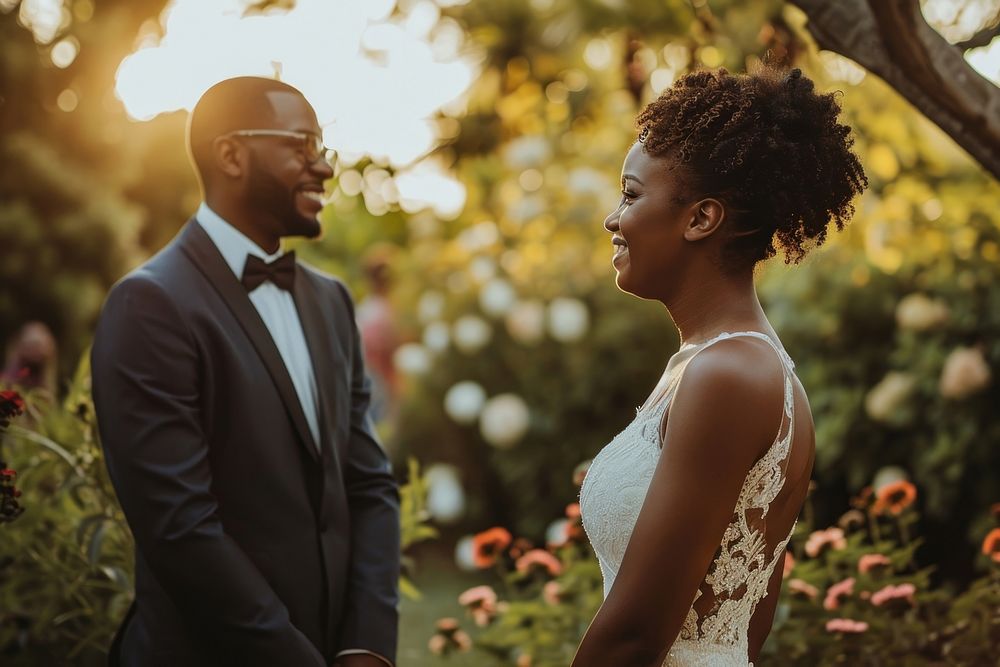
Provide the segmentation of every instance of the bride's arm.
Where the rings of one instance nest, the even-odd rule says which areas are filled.
[[[583,639],[572,667],[608,666],[645,667],[661,665],[680,630],[697,591],[722,540],[747,472],[759,455],[772,443],[782,415],[783,373],[772,351],[736,340],[719,342],[691,360],[671,405],[661,455],[613,587]]]

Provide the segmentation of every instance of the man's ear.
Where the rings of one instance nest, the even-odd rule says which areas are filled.
[[[238,179],[245,173],[247,164],[247,153],[245,147],[235,140],[228,137],[218,137],[213,140],[212,153],[213,159],[218,170],[227,177],[234,179]]]
[[[720,227],[725,217],[725,206],[719,199],[707,198],[697,202],[690,207],[690,218],[683,237],[687,240],[696,241],[709,237]]]

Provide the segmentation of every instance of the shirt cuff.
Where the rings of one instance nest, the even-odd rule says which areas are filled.
[[[353,655],[364,654],[373,656],[383,662],[389,667],[395,667],[392,662],[385,657],[371,651],[363,649],[346,649],[339,652],[335,657],[335,659],[346,655]]]

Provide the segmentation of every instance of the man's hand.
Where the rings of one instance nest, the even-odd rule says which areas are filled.
[[[382,659],[369,654],[351,654],[338,657],[331,667],[387,667],[388,663]]]

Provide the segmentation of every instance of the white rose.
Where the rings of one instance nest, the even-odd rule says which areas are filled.
[[[464,381],[456,384],[447,391],[444,398],[444,405],[446,413],[456,422],[462,424],[470,424],[476,421],[486,400],[486,393],[480,385],[471,381]]]
[[[586,334],[589,326],[589,314],[586,304],[576,298],[556,298],[549,304],[548,313],[548,328],[552,337],[561,342],[567,343],[579,340]]]
[[[943,301],[931,298],[921,293],[914,293],[908,295],[901,300],[897,306],[895,314],[897,323],[901,328],[919,331],[927,330],[938,326],[946,322],[950,316],[950,311],[948,307]]]
[[[523,136],[509,142],[503,149],[503,157],[506,163],[513,169],[518,171],[529,168],[541,166],[551,158],[551,148],[547,139],[543,136],[536,135],[532,136]]]
[[[400,346],[395,352],[393,358],[394,364],[397,369],[404,373],[412,375],[422,375],[428,372],[431,367],[431,358],[429,352],[424,346],[417,343],[407,343]]]
[[[975,347],[971,348],[959,347],[952,351],[946,359],[939,381],[939,390],[942,396],[949,399],[963,399],[980,391],[989,386],[992,376],[990,368],[981,350]]]
[[[470,572],[475,572],[479,570],[475,562],[474,555],[474,535],[466,535],[457,541],[455,549],[455,560],[456,564],[461,571]]]
[[[438,522],[444,524],[454,523],[464,515],[466,504],[465,494],[459,479],[458,470],[455,466],[447,464],[436,464],[429,467],[424,475],[428,486],[427,509],[430,515]]]
[[[865,398],[865,409],[869,416],[876,421],[884,422],[889,421],[898,408],[902,406],[916,385],[916,378],[908,373],[896,371],[890,371],[883,379],[870,390]]]
[[[528,407],[522,398],[516,394],[508,393],[497,395],[487,401],[480,415],[480,432],[484,439],[489,443],[499,448],[509,448],[518,443],[528,430],[530,423],[530,413]]]
[[[445,298],[441,293],[433,291],[429,291],[422,294],[418,302],[417,310],[419,319],[424,323],[430,322],[441,317],[444,310],[445,302]]]
[[[492,330],[489,324],[483,318],[473,315],[466,315],[456,321],[453,328],[453,337],[455,345],[460,351],[470,354],[477,352],[489,342],[492,336]]]
[[[567,532],[569,524],[569,520],[565,518],[557,519],[550,523],[546,531],[546,546],[560,546],[566,543],[568,536]]]
[[[434,352],[442,352],[447,348],[450,342],[450,333],[448,325],[443,322],[431,322],[425,329],[423,334],[422,341],[425,347]]]
[[[531,345],[540,341],[544,337],[545,315],[545,305],[539,300],[529,300],[516,303],[508,313],[505,322],[507,330],[513,339],[523,344]]]
[[[509,311],[516,301],[516,293],[513,287],[505,280],[497,278],[486,283],[481,290],[479,296],[480,306],[486,314],[496,317],[503,316]]]

